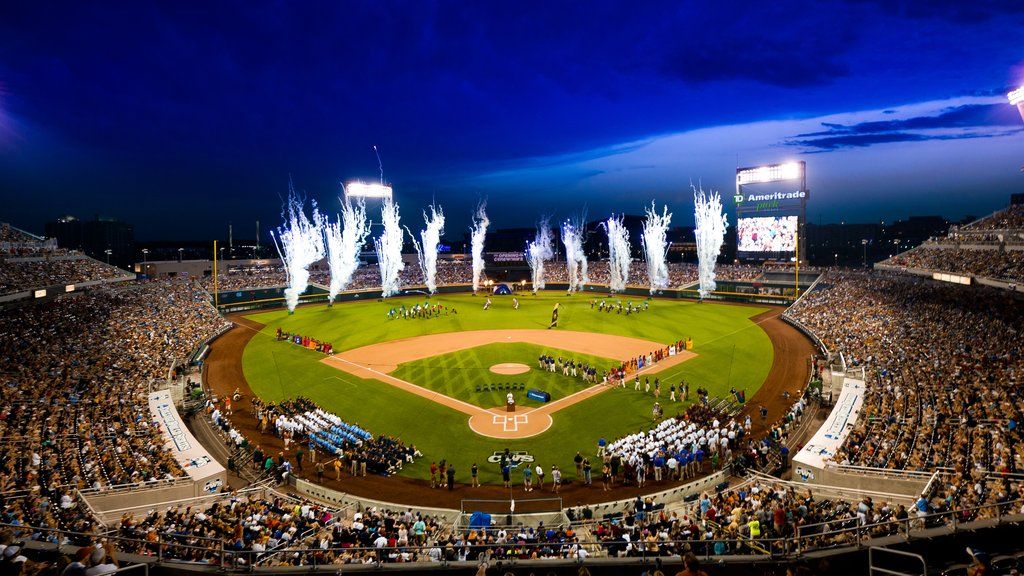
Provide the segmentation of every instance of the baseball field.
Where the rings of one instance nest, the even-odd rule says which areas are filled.
[[[465,294],[433,296],[428,302],[443,305],[448,312],[431,317],[389,317],[389,312],[427,301],[425,295],[339,304],[329,309],[324,304],[300,307],[291,315],[284,309],[246,315],[243,322],[253,331],[242,352],[241,367],[251,392],[269,402],[302,395],[373,433],[391,435],[415,445],[426,457],[403,469],[402,476],[425,479],[430,462],[445,459],[456,467],[458,481],[468,481],[470,466],[477,462],[483,483],[500,483],[499,469],[487,459],[506,448],[527,453],[546,468],[554,464],[571,471],[576,450],[592,456],[599,437],[610,439],[647,428],[652,422],[653,392],[635,391],[631,378],[627,388],[596,386],[578,377],[539,369],[538,358],[544,354],[595,367],[599,373],[623,360],[679,340],[693,339],[692,349],[656,365],[639,377],[663,382],[660,400],[666,416],[674,415],[695,399],[694,389],[706,388],[712,396],[728,396],[730,388],[743,389],[751,399],[766,379],[774,360],[773,342],[754,319],[768,308],[652,298],[646,310],[631,314],[600,311],[590,303],[601,296],[543,293],[519,296],[520,308],[512,309],[512,296],[495,296],[490,310],[483,310],[484,298]],[[336,354],[332,357],[274,338],[278,329],[332,343]],[[688,402],[668,400],[670,386],[686,379],[692,389]],[[526,398],[529,388],[551,393],[549,404]],[[515,415],[506,415],[504,402],[510,392],[518,402]],[[561,305],[558,328],[547,330],[554,304]],[[640,305],[644,298],[615,297],[605,302]]]

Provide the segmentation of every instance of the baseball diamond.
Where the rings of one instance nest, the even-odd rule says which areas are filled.
[[[518,310],[498,297],[487,311],[478,297],[467,295],[435,295],[430,302],[457,310],[457,314],[437,318],[387,319],[390,308],[423,300],[410,298],[345,303],[330,309],[319,306],[299,307],[294,315],[274,311],[232,316],[237,327],[213,343],[206,376],[216,390],[248,389],[268,402],[301,395],[336,413],[359,413],[358,424],[393,434],[414,445],[426,456],[387,479],[344,478],[338,486],[349,492],[371,494],[384,483],[410,501],[440,505],[452,501],[448,493],[429,490],[427,463],[444,459],[455,466],[457,482],[468,482],[473,463],[479,467],[480,494],[500,489],[500,468],[486,463],[486,455],[506,448],[528,452],[536,459],[570,469],[575,452],[593,453],[599,438],[611,439],[651,425],[651,406],[658,401],[672,415],[698,402],[696,388],[707,389],[712,397],[728,398],[731,390],[745,390],[747,402],[737,417],[756,412],[748,407],[766,404],[774,415],[784,411],[783,387],[795,396],[806,377],[810,342],[777,318],[780,311],[762,306],[653,299],[647,313],[628,316],[597,312],[589,297],[543,293],[520,301]],[[692,350],[681,349],[657,363],[627,373],[624,383],[588,382],[537,368],[538,355],[581,359],[607,369],[674,341],[692,340]],[[277,330],[309,334],[331,342],[335,353],[326,355],[274,339]],[[518,378],[492,373],[490,368],[509,361],[533,367]],[[543,329],[553,301],[561,304],[560,328]],[[235,407],[235,418],[243,429],[256,426],[243,403]],[[552,401],[540,403],[526,397],[528,376],[530,387],[550,392]],[[571,483],[564,492],[586,500],[596,496]],[[506,384],[518,403],[513,414],[505,410]],[[669,386],[679,386],[675,402],[669,400]],[[637,377],[652,388],[634,390]],[[681,383],[685,380],[691,390],[684,401]],[[661,384],[660,397],[655,398],[654,380]],[[755,418],[754,429],[768,425]]]

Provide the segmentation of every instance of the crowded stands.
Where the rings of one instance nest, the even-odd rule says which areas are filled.
[[[932,470],[938,467],[951,473],[942,491],[960,507],[1004,498],[1009,488],[979,481],[990,473],[1018,473],[1023,469],[1024,447],[1019,430],[1024,404],[1018,392],[1024,372],[1020,359],[1024,350],[1019,334],[1024,326],[1024,306],[1009,293],[983,287],[965,292],[962,287],[893,274],[852,271],[827,272],[816,288],[786,312],[816,334],[830,351],[842,353],[850,366],[867,368],[868,387],[860,415],[835,459],[838,463],[889,469]]]
[[[965,226],[951,228],[947,236],[933,239],[913,249],[895,256],[881,263],[882,267],[888,267],[950,273],[1015,283],[1024,281],[1024,250],[1019,249],[1024,242],[1024,205],[1012,205],[1007,208]]]
[[[26,291],[53,286],[61,286],[97,280],[106,280],[128,277],[128,272],[84,256],[61,256],[57,257],[8,258],[0,259],[0,295]]]
[[[113,285],[1,312],[0,354],[6,359],[0,398],[0,462],[2,492],[23,495],[5,501],[4,518],[39,526],[66,527],[89,524],[73,498],[75,489],[107,489],[113,486],[150,483],[182,476],[184,472],[167,451],[164,438],[148,413],[147,396],[150,382],[165,379],[172,361],[183,359],[227,324],[207,302],[207,294],[197,285],[184,282],[149,282]]]

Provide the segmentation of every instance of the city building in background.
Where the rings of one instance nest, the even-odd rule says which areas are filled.
[[[95,259],[125,268],[129,267],[136,259],[135,248],[134,229],[132,225],[114,218],[97,216],[90,220],[84,220],[71,215],[65,215],[45,224],[45,236],[56,239],[58,247],[80,251]]]

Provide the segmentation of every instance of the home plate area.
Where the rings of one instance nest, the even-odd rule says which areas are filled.
[[[484,436],[496,438],[509,439],[527,438],[545,432],[552,424],[552,417],[544,410],[518,408],[515,413],[507,413],[504,408],[493,408],[489,410],[480,409],[480,413],[471,416],[469,420],[469,426],[475,432]]]
[[[524,425],[528,424],[529,420],[528,416],[525,414],[511,416],[499,415],[493,415],[493,424],[496,426],[501,426],[505,432],[519,432],[519,425]]]

